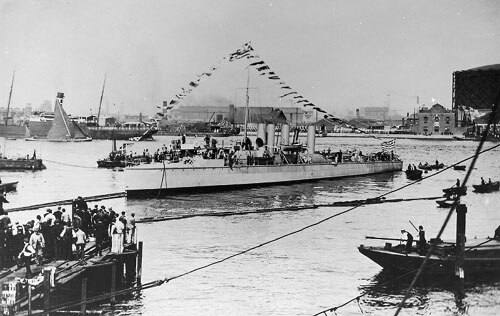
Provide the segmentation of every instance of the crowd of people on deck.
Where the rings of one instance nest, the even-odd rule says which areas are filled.
[[[18,220],[13,223],[8,213],[0,205],[0,271],[15,265],[26,267],[26,277],[31,277],[31,270],[30,266],[33,259],[39,266],[46,260],[79,260],[84,261],[85,247],[91,236],[95,239],[96,252],[100,257],[104,248],[111,246],[110,252],[119,254],[123,252],[124,244],[136,243],[136,231],[135,216],[134,212],[127,216],[125,212],[117,213],[110,207],[96,205],[91,209],[81,196],[73,201],[72,212],[60,206],[54,211],[47,209],[43,215],[37,215],[35,219],[21,225]]]
[[[325,157],[337,163],[350,162],[362,162],[385,161],[392,161],[399,160],[399,157],[392,151],[389,152],[383,151],[367,155],[363,154],[362,151],[355,150],[349,150],[343,153],[341,149],[337,152],[334,152],[329,148],[320,152]]]

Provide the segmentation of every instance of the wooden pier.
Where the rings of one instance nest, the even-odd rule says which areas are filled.
[[[47,262],[39,266],[35,264],[31,265],[32,277],[28,279],[24,278],[25,274],[25,267],[13,267],[8,270],[0,271],[1,298],[0,315],[24,315],[39,314],[48,315],[48,311],[52,310],[69,302],[74,302],[76,298],[80,298],[81,302],[76,310],[64,309],[64,314],[80,313],[85,314],[95,314],[95,311],[86,311],[86,299],[98,296],[102,297],[99,301],[107,300],[114,304],[116,291],[141,283],[142,255],[142,242],[137,243],[125,244],[123,252],[119,254],[110,252],[109,247],[102,251],[102,256],[97,255],[94,242],[92,241],[86,244],[85,255],[85,260],[72,260],[68,261],[60,260]],[[63,311],[57,311],[54,315]]]

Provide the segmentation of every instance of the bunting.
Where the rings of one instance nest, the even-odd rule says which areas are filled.
[[[255,52],[250,42],[246,42],[243,46],[227,56],[224,56],[217,64],[210,67],[209,70],[198,75],[196,75],[197,79],[189,82],[187,88],[181,87],[181,93],[176,94],[174,99],[169,102],[164,102],[169,105],[162,108],[167,111],[172,109],[174,105],[180,103],[182,99],[191,93],[193,89],[198,87],[202,80],[212,76],[215,72],[221,68],[222,63],[231,62],[245,58],[254,60],[247,65],[257,70],[261,76],[267,76],[268,79],[273,80],[282,80]],[[284,98],[289,97],[296,101],[297,104],[301,104],[305,107],[311,107],[315,110],[322,113],[327,113],[327,112],[306,99],[283,81],[279,81],[277,84],[284,90],[289,90],[280,96],[280,98]],[[325,115],[325,119],[333,120],[338,122],[343,121],[329,114]]]
[[[279,97],[282,98],[283,98],[289,95],[293,94],[297,94],[297,92],[290,92],[285,94],[281,96]]]

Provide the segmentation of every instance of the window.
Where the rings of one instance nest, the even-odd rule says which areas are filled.
[[[435,122],[439,122],[440,121],[439,116],[436,115],[434,119]]]
[[[426,116],[424,116],[423,121],[424,123],[428,123],[428,117]]]
[[[439,126],[434,126],[434,132],[439,132]]]

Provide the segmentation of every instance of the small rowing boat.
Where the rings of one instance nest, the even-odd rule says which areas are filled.
[[[500,187],[500,181],[496,181],[496,182],[487,183],[476,185],[472,185],[474,189],[475,192],[480,193],[489,193],[495,191],[499,191]]]
[[[16,181],[14,182],[0,183],[0,192],[7,192],[16,191],[17,187],[18,181]]]
[[[459,195],[466,195],[467,191],[467,187],[453,187],[449,188],[443,189],[443,192],[448,196],[461,194]]]
[[[407,170],[405,171],[406,175],[409,180],[418,180],[422,178],[423,171],[421,170],[415,170],[411,169],[413,170]]]

